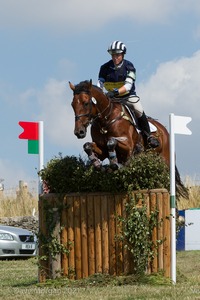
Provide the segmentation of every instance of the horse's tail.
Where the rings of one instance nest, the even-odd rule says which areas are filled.
[[[176,196],[178,200],[181,196],[182,197],[186,199],[190,198],[189,197],[189,192],[187,187],[185,187],[182,181],[177,167],[175,165],[175,174],[176,190]]]

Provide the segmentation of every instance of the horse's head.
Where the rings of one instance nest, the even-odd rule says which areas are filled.
[[[69,82],[69,86],[73,91],[73,95],[72,105],[75,115],[75,123],[74,134],[80,139],[85,137],[87,132],[87,128],[94,114],[93,115],[94,109],[94,105],[92,101],[91,89],[92,87],[92,82],[91,80],[89,81],[83,81],[79,83],[80,84],[74,86],[73,84]]]

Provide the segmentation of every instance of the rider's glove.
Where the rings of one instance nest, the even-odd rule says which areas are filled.
[[[109,91],[106,95],[108,96],[106,97],[113,98],[119,95],[119,92],[117,88],[113,89],[112,91]]]

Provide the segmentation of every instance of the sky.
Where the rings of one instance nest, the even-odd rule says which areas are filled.
[[[99,67],[110,59],[107,49],[110,43],[115,40],[121,40],[127,47],[126,59],[131,61],[137,70],[136,89],[146,114],[156,119],[169,129],[169,115],[172,113],[176,115],[191,117],[192,121],[188,124],[188,128],[192,131],[192,135],[175,135],[176,163],[182,177],[189,176],[195,180],[200,180],[200,166],[199,162],[200,144],[199,134],[200,124],[199,104],[200,90],[200,0],[142,0],[138,1],[132,0],[103,0],[99,1],[95,0],[0,0],[0,34],[1,38],[0,57],[0,113],[1,135],[0,162],[0,180],[3,179],[5,189],[17,187],[20,179],[30,184],[37,181],[38,163],[38,155],[28,154],[27,141],[18,138],[23,129],[19,126],[18,121],[44,122],[44,165],[61,152],[63,156],[72,155],[84,157],[83,144],[91,140],[89,130],[85,140],[78,140],[74,134],[74,114],[71,105],[73,95],[68,83],[78,84],[80,81],[92,79],[93,83],[97,83]]]

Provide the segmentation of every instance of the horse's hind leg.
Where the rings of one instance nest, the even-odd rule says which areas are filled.
[[[109,158],[108,156],[110,163],[110,167],[113,169],[118,169],[120,166],[118,162],[118,161],[115,149],[117,144],[117,140],[113,138],[111,138],[107,143],[108,152]]]
[[[101,167],[101,163],[100,161],[95,154],[94,150],[93,152],[93,147],[92,143],[86,142],[88,143],[85,143],[83,147],[85,152],[87,153],[89,159],[93,165],[96,169],[100,169]]]

